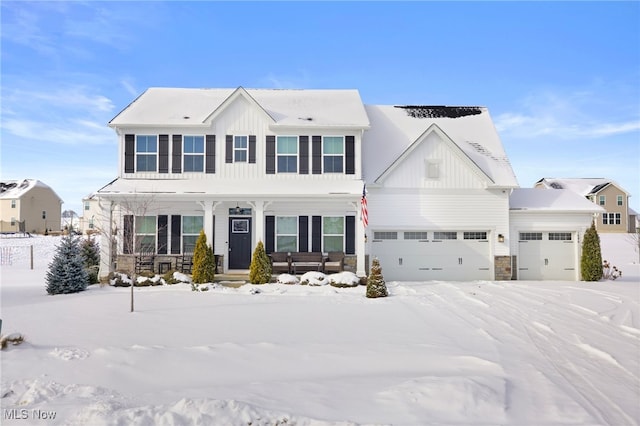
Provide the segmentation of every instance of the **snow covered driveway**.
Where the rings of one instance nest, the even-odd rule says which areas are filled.
[[[425,425],[431,424],[582,425],[637,425],[640,421],[640,289],[636,266],[617,263],[626,273],[622,280],[593,283],[571,282],[464,282],[388,283],[390,298],[366,299],[364,287],[342,289],[278,284],[232,288],[216,286],[207,292],[192,292],[189,285],[137,288],[135,313],[129,313],[129,289],[92,286],[86,293],[48,297],[44,289],[44,269],[28,270],[13,266],[2,270],[2,315],[4,333],[21,332],[27,341],[2,352],[2,424],[45,424],[37,415],[56,413],[46,424],[274,425],[279,424],[345,425],[362,424]]]

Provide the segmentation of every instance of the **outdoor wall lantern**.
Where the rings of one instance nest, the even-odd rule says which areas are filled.
[[[505,239],[503,234],[498,234],[498,242],[503,243]]]

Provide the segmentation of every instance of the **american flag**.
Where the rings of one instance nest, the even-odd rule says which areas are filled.
[[[363,190],[361,202],[361,213],[362,221],[364,228],[367,228],[368,224],[368,211],[367,204],[366,189],[366,185],[363,185]]]

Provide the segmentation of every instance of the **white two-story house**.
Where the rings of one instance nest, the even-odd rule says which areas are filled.
[[[149,251],[169,259],[174,255],[193,251],[199,232],[203,229],[224,271],[248,269],[253,251],[258,241],[263,241],[267,252],[344,251],[354,272],[365,274],[364,229],[360,222],[360,203],[363,191],[361,151],[363,134],[369,127],[369,120],[357,90],[275,90],[151,88],[146,91],[108,123],[116,131],[119,141],[119,169],[117,179],[96,192],[101,201],[103,222],[114,224],[102,231],[102,276],[106,275],[116,264],[123,265],[127,257],[142,251]]]
[[[117,267],[125,270],[137,252],[153,252],[158,262],[170,262],[182,254],[192,252],[199,232],[203,229],[223,271],[247,270],[257,241],[263,241],[267,252],[345,252],[347,268],[359,275],[366,275],[369,257],[378,257],[387,279],[410,281],[440,280],[579,279],[580,238],[602,208],[573,193],[547,193],[540,197],[521,190],[487,109],[473,106],[364,105],[356,90],[191,89],[150,88],[108,123],[119,136],[119,177],[96,192],[102,211],[102,239],[102,276]],[[366,183],[369,226],[362,219],[362,194]]]

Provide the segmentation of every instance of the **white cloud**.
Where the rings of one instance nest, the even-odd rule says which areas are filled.
[[[521,101],[521,110],[503,113],[495,116],[495,124],[498,131],[502,136],[527,139],[550,135],[558,139],[587,138],[591,139],[640,131],[640,118],[637,109],[628,108],[632,113],[626,111],[625,99],[618,101],[596,92],[582,90],[569,93],[553,92],[546,91],[529,96]]]

